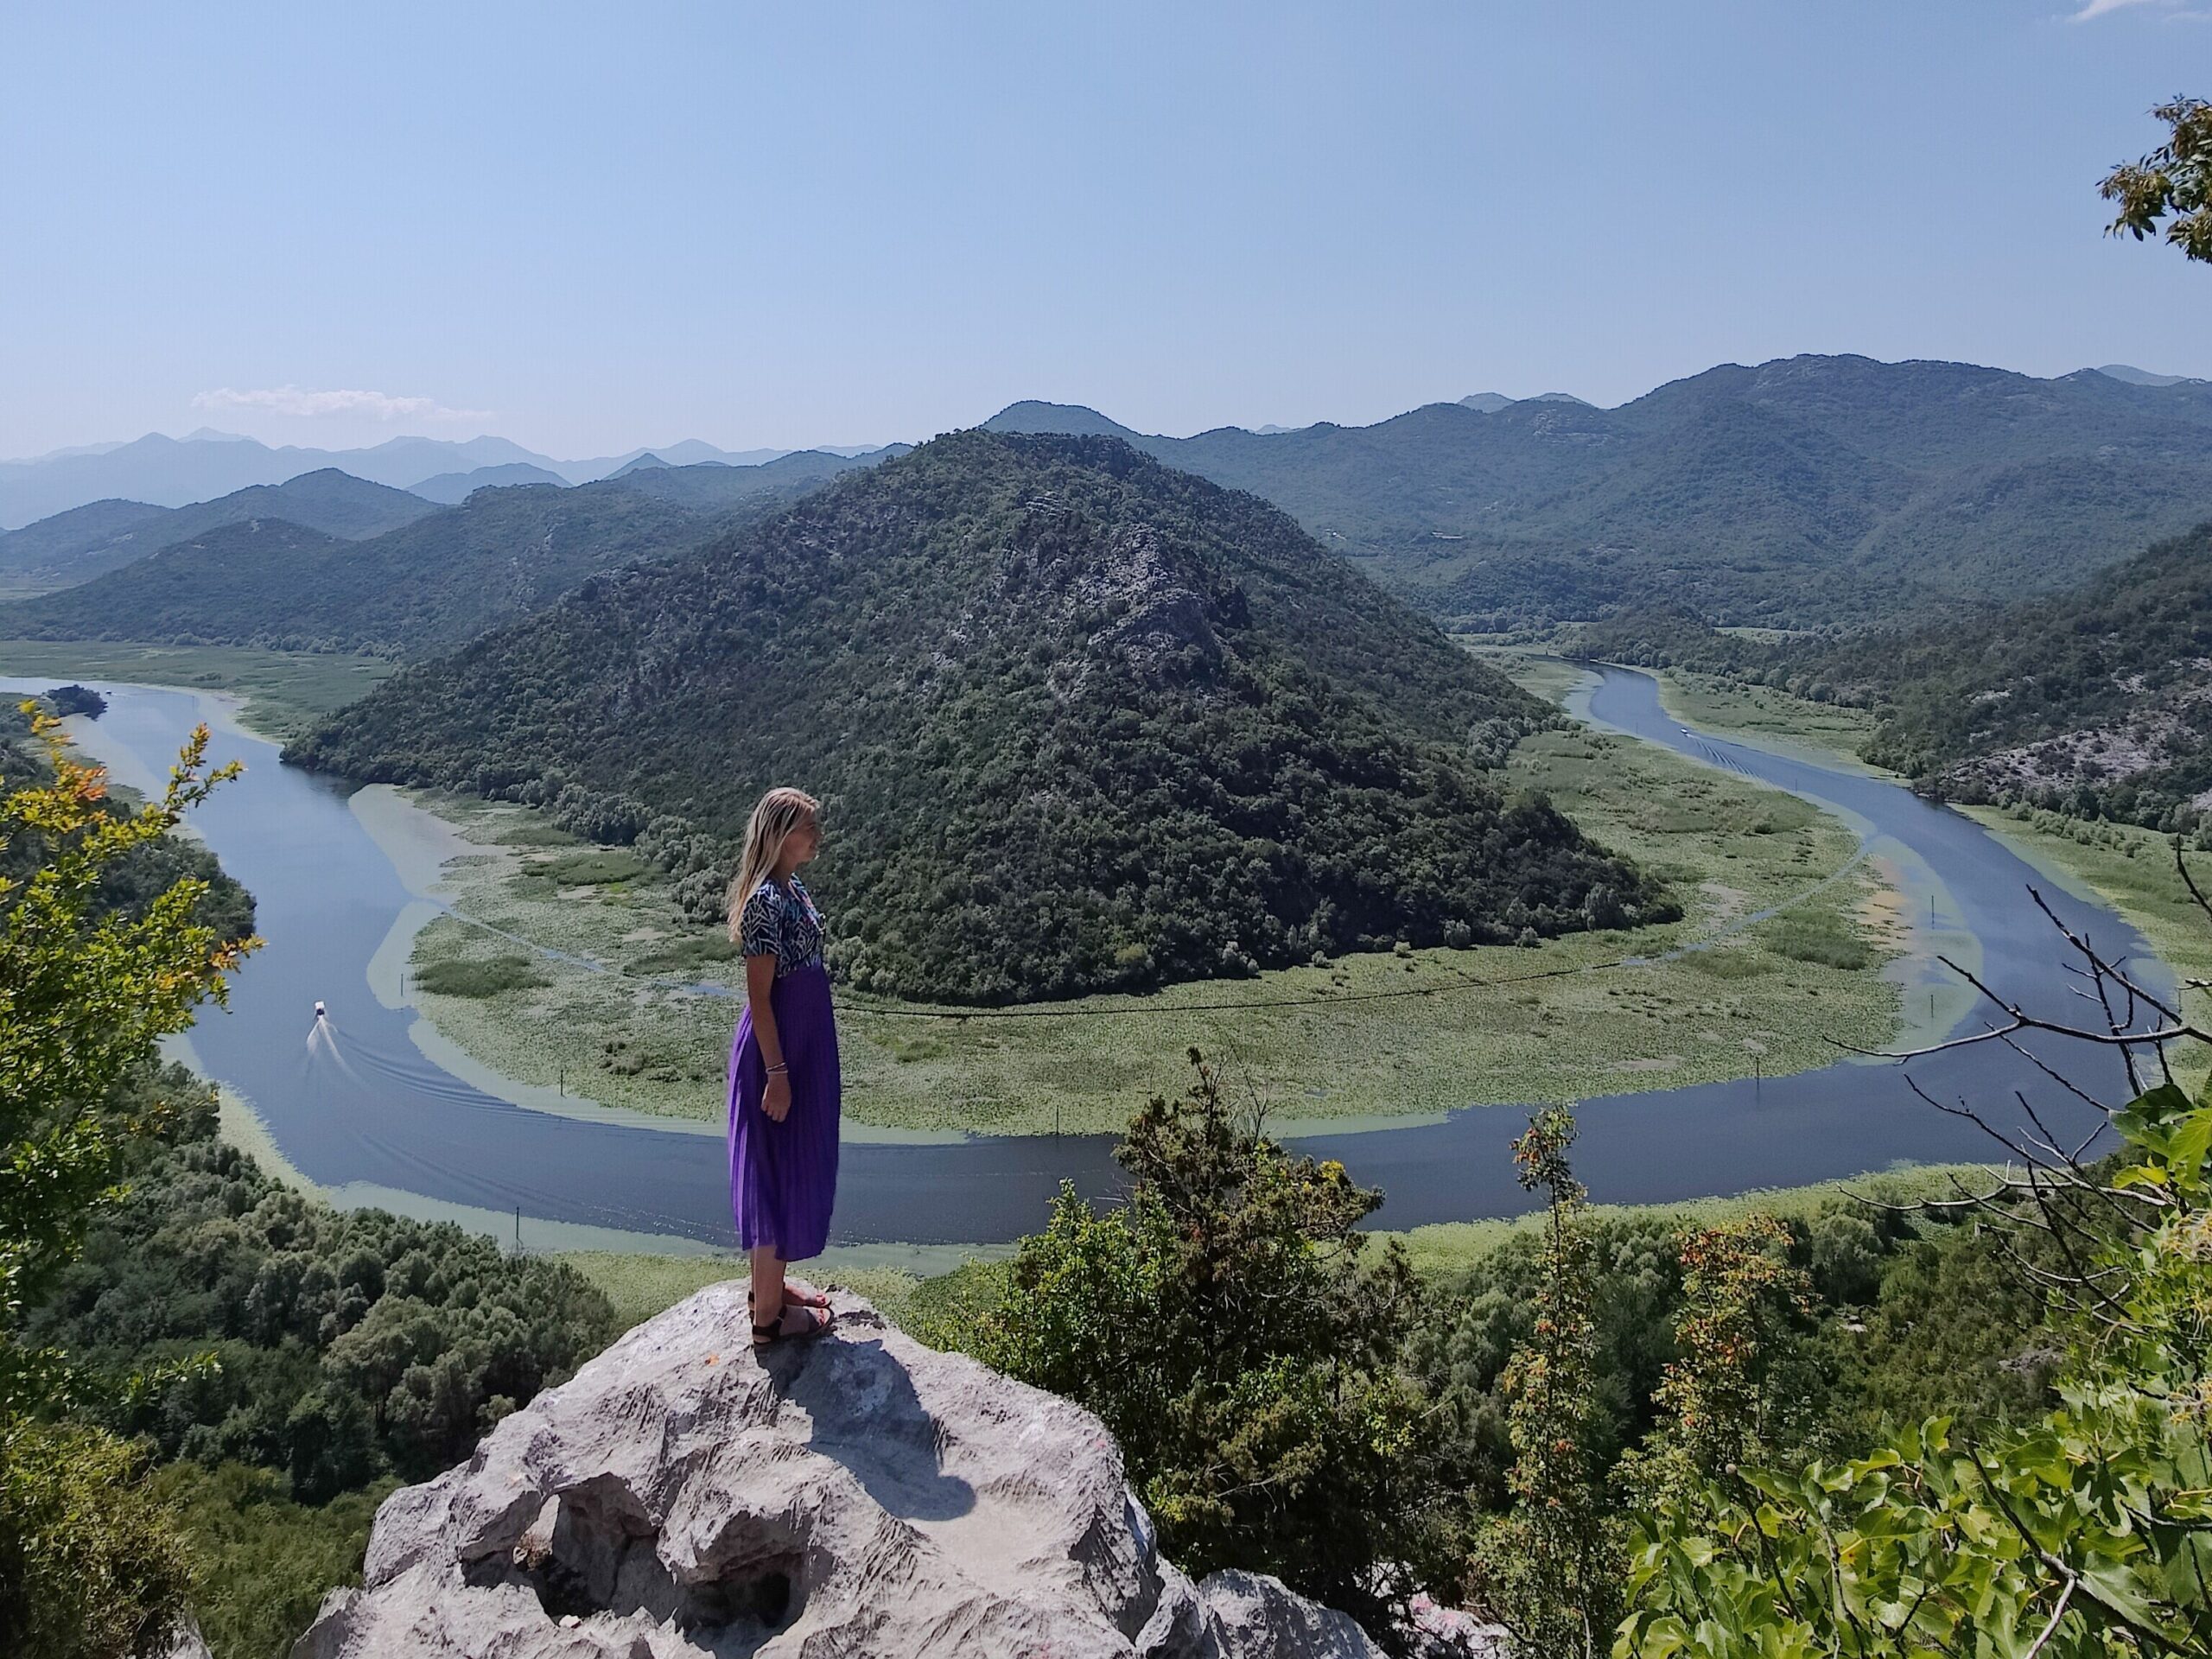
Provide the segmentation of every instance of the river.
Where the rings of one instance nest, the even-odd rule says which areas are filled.
[[[730,1242],[724,1153],[718,1136],[533,1110],[497,1097],[427,1059],[409,1034],[416,1012],[372,989],[369,965],[415,898],[348,804],[347,785],[279,764],[276,746],[227,723],[219,703],[189,691],[105,685],[111,708],[98,722],[72,721],[80,745],[127,782],[159,775],[196,719],[220,722],[214,757],[242,759],[247,770],[193,816],[198,834],[255,897],[264,946],[236,976],[229,1009],[206,1012],[190,1038],[197,1064],[249,1103],[284,1157],[308,1180],[342,1192],[402,1194],[474,1211],[715,1244]],[[1661,1202],[1827,1179],[1905,1163],[1987,1159],[1994,1149],[1978,1129],[1916,1099],[1896,1064],[1844,1061],[1784,1077],[1648,1090],[1580,1102],[1577,1169],[1600,1202]],[[1577,706],[1593,722],[1786,789],[1843,813],[1868,842],[1908,853],[1945,895],[1949,923],[1978,942],[1983,976],[2031,1013],[2077,1017],[2082,1006],[2053,931],[2025,899],[2031,882],[2106,950],[2152,961],[2139,937],[2109,910],[2056,889],[1979,825],[1885,780],[1685,728],[1666,713],[1648,675],[1606,669]],[[1097,1136],[977,1136],[944,1144],[849,1142],[843,1149],[834,1243],[995,1244],[1037,1229],[1064,1178],[1095,1195],[1115,1183],[1109,1139]],[[1299,1135],[1300,1150],[1345,1161],[1357,1180],[1386,1190],[1376,1224],[1393,1227],[1519,1213],[1531,1202],[1516,1184],[1507,1147],[1527,1120],[1524,1107],[1473,1107],[1406,1127]],[[2091,1110],[2002,1046],[1984,1045],[1912,1062],[1910,1076],[1939,1099],[1971,1098],[2008,1128],[2023,1118],[2012,1092],[2023,1090],[2056,1134],[2082,1137],[2098,1127]],[[2117,1059],[2044,1044],[2038,1049],[2085,1086],[2116,1100],[2123,1085]],[[315,1000],[326,1001],[335,1041],[310,1046]],[[1980,1029],[1986,1005],[1962,1014],[1955,1030]]]

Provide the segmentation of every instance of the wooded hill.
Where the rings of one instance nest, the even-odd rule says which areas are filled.
[[[938,439],[686,557],[596,578],[549,611],[394,677],[287,755],[364,779],[460,786],[544,802],[600,839],[637,838],[677,871],[702,912],[719,909],[730,845],[763,788],[795,781],[826,799],[827,849],[811,880],[841,942],[842,973],[859,988],[950,1001],[1003,1001],[1234,973],[1355,948],[1502,939],[1675,913],[1665,897],[1541,801],[1507,804],[1482,771],[1549,713],[1258,500],[1157,465],[1117,441],[961,433]]]
[[[1862,751],[1868,760],[1911,776],[1925,793],[1969,802],[2012,801],[2180,830],[2212,823],[2212,524],[2098,573],[2066,594],[2021,602],[1986,617],[1858,638],[1764,641],[1716,632],[1680,611],[1624,617],[1587,631],[1579,649],[1601,659],[1705,669],[1876,711],[1879,724]]]
[[[2048,380],[1963,364],[1808,356],[1708,370],[1609,411],[1566,400],[1526,399],[1491,411],[1440,403],[1364,429],[1325,424],[1264,435],[1230,427],[1180,440],[1135,435],[1087,408],[1016,404],[989,423],[995,429],[1111,432],[1173,465],[1274,501],[1326,543],[1433,613],[1485,628],[1594,619],[1658,602],[1680,603],[1722,623],[1799,626],[1896,623],[2056,589],[2200,520],[2212,498],[2212,386],[2141,386],[2092,370]]]
[[[594,573],[689,550],[741,517],[785,503],[816,486],[829,469],[810,458],[791,457],[791,466],[661,467],[570,489],[539,485],[478,490],[461,505],[439,510],[420,502],[423,515],[370,539],[353,542],[275,517],[225,523],[77,587],[0,609],[0,636],[246,645],[276,649],[340,650],[408,658],[451,650],[486,628],[541,607]]]
[[[344,540],[364,539],[398,528],[435,511],[435,504],[410,493],[327,468],[302,474],[280,485],[252,486],[181,508],[165,508],[118,499],[93,502],[0,536],[0,581],[30,588],[55,588],[79,583],[174,545],[227,526],[263,519],[280,520]]]

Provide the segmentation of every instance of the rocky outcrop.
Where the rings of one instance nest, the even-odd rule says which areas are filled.
[[[398,1654],[490,1659],[734,1659],[734,1656],[1051,1656],[1064,1659],[1373,1659],[1380,1651],[1355,1622],[1259,1575],[1221,1572],[1194,1584],[1157,1553],[1151,1521],[1126,1484],[1118,1449],[1096,1418],[1077,1406],[908,1338],[860,1300],[838,1294],[836,1335],[753,1351],[742,1282],[713,1286],[627,1334],[569,1381],[497,1425],[467,1465],[392,1496],[378,1513],[360,1589],[333,1592],[293,1659],[360,1659]]]

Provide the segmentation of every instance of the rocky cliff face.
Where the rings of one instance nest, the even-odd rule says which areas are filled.
[[[742,1282],[711,1287],[625,1337],[565,1384],[499,1424],[467,1465],[392,1497],[379,1512],[367,1554],[365,1588],[333,1592],[293,1659],[448,1655],[475,1659],[734,1659],[734,1656],[1055,1656],[1057,1659],[1372,1659],[1381,1652],[1353,1621],[1256,1575],[1222,1572],[1194,1584],[1157,1552],[1150,1520],[1127,1485],[1117,1447],[1095,1417],[1073,1404],[912,1341],[859,1300],[840,1294],[835,1336],[753,1351]]]

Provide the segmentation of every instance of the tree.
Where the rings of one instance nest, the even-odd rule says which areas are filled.
[[[1101,1215],[1065,1187],[1045,1232],[1025,1241],[1010,1269],[1006,1300],[984,1318],[973,1350],[990,1364],[1095,1410],[1118,1439],[1134,1484],[1159,1524],[1163,1548],[1194,1574],[1224,1566],[1265,1571],[1383,1630],[1390,1604],[1445,1571],[1429,1418],[1394,1362],[1414,1302],[1412,1270],[1396,1246],[1370,1268],[1357,1223],[1380,1203],[1380,1194],[1353,1184],[1340,1164],[1291,1156],[1230,1107],[1217,1072],[1192,1052],[1196,1081],[1179,1100],[1154,1096],[1136,1114],[1118,1157],[1133,1178],[1126,1204]]]
[[[1806,1275],[1788,1260],[1792,1241],[1789,1230],[1772,1216],[1756,1212],[1738,1221],[1685,1232],[1678,1244],[1684,1273],[1683,1299],[1673,1325],[1677,1357],[1669,1363],[1653,1400],[1663,1418],[1643,1451],[1624,1472],[1626,1485],[1654,1500],[1687,1497],[1702,1483],[1724,1475],[1753,1453],[1775,1450],[1777,1402],[1768,1387],[1775,1361],[1786,1339],[1789,1316],[1808,1309],[1811,1293]]]
[[[1548,1195],[1543,1263],[1531,1339],[1516,1351],[1504,1375],[1510,1441],[1516,1456],[1507,1482],[1514,1508],[1479,1536],[1471,1569],[1474,1586],[1487,1611],[1504,1623],[1528,1652],[1558,1656],[1599,1654],[1619,1612],[1620,1537],[1605,1497],[1594,1442],[1599,1425],[1592,1250],[1583,1216],[1587,1192],[1573,1174],[1567,1154],[1577,1132],[1573,1115],[1563,1106],[1539,1111],[1513,1147],[1521,1185]]]
[[[2101,195],[2120,207],[2107,232],[2145,239],[2164,222],[2164,239],[2192,260],[2212,261],[2212,103],[2182,96],[2153,109],[2152,115],[2170,128],[2168,141],[2137,162],[2116,166],[2100,184]]]
[[[119,1177],[133,1145],[160,1128],[170,1103],[122,1089],[128,1076],[151,1059],[159,1036],[185,1029],[201,1001],[224,999],[226,975],[256,941],[230,939],[198,913],[209,882],[185,874],[142,901],[118,902],[107,878],[160,839],[237,766],[204,770],[207,728],[196,728],[159,799],[127,812],[108,801],[104,772],[70,760],[50,718],[24,705],[52,772],[0,798],[0,1648],[13,1655],[130,1656],[143,1652],[179,1618],[191,1577],[189,1557],[168,1508],[148,1496],[135,1450],[99,1429],[45,1421],[81,1386],[59,1354],[25,1351],[16,1338],[27,1304],[77,1252],[92,1215],[121,1197]]]

